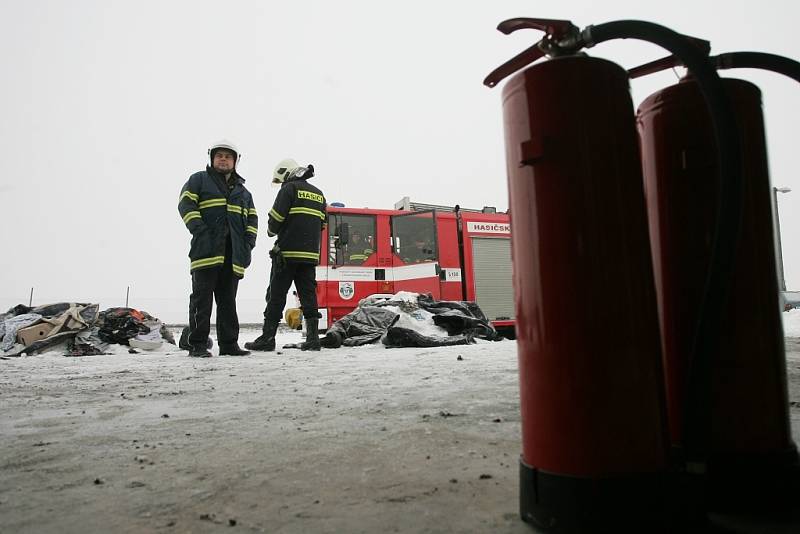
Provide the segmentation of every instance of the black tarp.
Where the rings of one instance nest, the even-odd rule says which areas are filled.
[[[463,301],[437,301],[428,294],[405,294],[388,299],[384,298],[368,298],[363,300],[355,310],[331,325],[321,343],[324,348],[337,348],[341,346],[358,346],[381,341],[387,348],[400,347],[429,347],[468,344],[473,343],[476,338],[490,340],[501,339],[476,303]],[[430,335],[430,328],[413,328],[415,321],[405,321],[403,326],[396,325],[403,313],[420,320],[418,310],[430,312],[432,323],[447,330],[447,335]]]

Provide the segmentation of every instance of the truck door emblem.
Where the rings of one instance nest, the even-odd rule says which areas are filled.
[[[347,282],[339,281],[338,288],[339,294],[343,299],[347,300],[351,299],[354,295],[354,282]]]

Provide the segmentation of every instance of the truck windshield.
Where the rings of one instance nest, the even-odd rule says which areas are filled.
[[[434,211],[424,212],[396,216],[392,217],[392,230],[394,241],[394,253],[401,258],[405,264],[437,261],[437,253],[436,235],[434,221]]]

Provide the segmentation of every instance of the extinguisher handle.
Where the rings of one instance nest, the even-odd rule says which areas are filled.
[[[630,79],[634,79],[665,70],[683,65],[681,60],[674,56],[666,56],[666,57],[629,69],[628,74]]]
[[[750,68],[771,71],[788,77],[800,82],[800,63],[789,58],[769,53],[746,51],[719,54],[709,58],[712,63],[718,70],[742,68]],[[632,68],[628,72],[631,79],[643,76],[678,66],[683,66],[683,62],[675,56],[668,56],[649,63]],[[698,43],[707,43],[698,39],[692,39]]]
[[[497,28],[501,32],[507,35],[521,29],[533,29],[545,32],[545,36],[534,45],[526,49],[495,69],[485,78],[483,83],[490,88],[496,86],[502,79],[534,62],[547,54],[554,54],[560,52],[559,42],[577,43],[577,38],[580,34],[579,28],[570,21],[566,20],[530,18],[521,17],[506,20],[500,23]]]
[[[506,20],[500,23],[496,29],[507,35],[521,29],[534,29],[542,31],[547,35],[560,40],[578,29],[572,22],[567,20],[546,19],[519,17]]]
[[[541,40],[532,46],[526,49],[495,69],[484,79],[483,84],[491,88],[495,86],[503,79],[526,66],[536,61],[545,55],[544,51],[540,48]]]
[[[633,79],[683,65],[682,61],[674,55],[672,55],[638,66],[628,70],[629,78]],[[707,55],[710,53],[711,46],[709,41],[689,36],[683,35],[684,38],[697,46],[700,51]]]

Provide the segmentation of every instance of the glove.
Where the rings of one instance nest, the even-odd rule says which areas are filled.
[[[280,249],[276,243],[269,253],[270,257],[272,258],[273,266],[278,270],[282,270],[286,265],[286,261]]]

